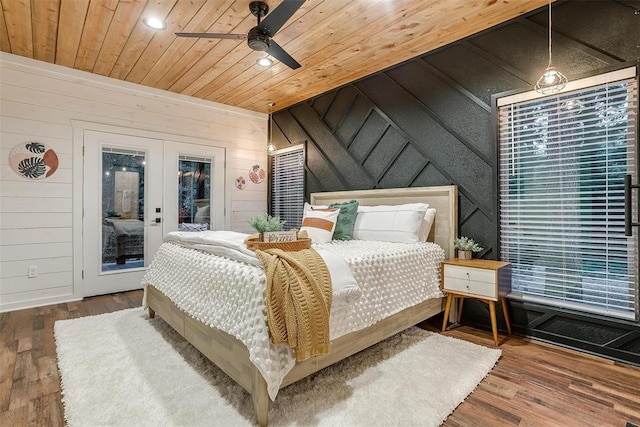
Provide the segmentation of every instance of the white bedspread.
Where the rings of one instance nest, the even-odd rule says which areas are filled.
[[[250,359],[266,379],[270,398],[275,399],[282,380],[295,364],[291,349],[285,346],[274,346],[270,344],[265,313],[264,293],[265,289],[265,276],[262,267],[208,253],[179,244],[170,239],[162,244],[143,279],[142,285],[151,284],[172,300],[179,308],[200,321],[235,336],[248,348]],[[332,339],[369,326],[382,319],[430,298],[442,296],[439,287],[439,268],[445,254],[441,247],[431,243],[410,244],[363,241],[335,241],[325,245],[314,245],[314,249],[341,255],[346,261],[363,294],[352,303],[332,308],[330,320]]]
[[[164,238],[164,242],[170,242],[186,247],[195,249],[252,265],[262,267],[261,263],[253,251],[246,247],[245,240],[251,235],[243,233],[230,231],[176,232],[169,232]],[[323,259],[329,271],[332,283],[332,308],[338,308],[351,303],[361,296],[361,291],[345,259],[341,256],[316,246],[316,250]]]

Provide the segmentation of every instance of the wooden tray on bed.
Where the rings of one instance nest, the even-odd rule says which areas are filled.
[[[248,249],[253,250],[277,249],[281,249],[285,251],[298,251],[303,249],[307,249],[311,247],[311,238],[301,238],[297,240],[288,242],[266,242],[260,241],[258,237],[248,237],[245,243]]]

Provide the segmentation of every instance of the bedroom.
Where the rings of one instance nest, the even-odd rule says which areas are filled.
[[[256,164],[265,165],[264,147],[267,133],[266,102],[260,104],[261,113],[208,103],[196,99],[161,93],[143,87],[79,73],[67,73],[58,67],[3,54],[2,91],[2,256],[2,309],[7,310],[82,298],[84,292],[77,264],[81,254],[72,237],[83,232],[77,216],[80,189],[72,184],[83,181],[76,168],[82,162],[74,145],[77,128],[111,132],[121,127],[142,130],[137,136],[172,140],[176,143],[204,145],[211,141],[227,150],[226,190],[228,211],[225,226],[238,231],[247,230],[247,217],[267,209],[267,185],[248,183],[244,190],[236,190],[232,182]],[[465,157],[444,169],[463,188],[473,185],[474,200],[461,199],[461,234],[476,236],[485,246],[496,250],[495,194],[491,178],[495,165],[478,164],[478,151],[491,160],[494,147],[490,124],[490,94],[531,87],[544,65],[532,54],[521,54],[521,47],[535,43],[544,60],[546,16],[542,8],[536,13],[425,55],[426,60],[411,61],[391,70],[393,77],[412,76],[412,68],[418,61],[422,78],[430,79],[433,96],[409,103],[378,93],[384,99],[376,104],[381,126],[399,110],[422,113],[429,104],[436,115],[455,114],[465,119],[468,130],[450,127],[451,133],[470,144]],[[571,78],[598,73],[620,63],[638,61],[637,18],[637,2],[559,2],[554,7],[554,63]],[[342,120],[338,107],[353,99],[353,91],[363,91],[373,100],[372,88],[397,88],[387,72],[379,74],[282,110],[276,105],[274,139],[280,148],[303,140],[316,141],[333,160],[329,161],[309,152],[308,170],[323,177],[323,185],[309,175],[307,192],[362,188],[357,176],[344,176],[334,172],[343,153],[328,151],[340,147],[326,135],[304,134],[295,122],[304,123],[309,134],[321,115],[337,124]],[[533,336],[616,358],[623,357],[599,342],[591,342],[571,333],[584,333],[589,337],[607,337],[605,344],[619,337],[611,333],[637,333],[637,324],[596,319],[591,316],[567,316],[561,309],[535,314],[537,320],[543,315],[550,330],[536,329],[543,322],[523,322],[532,315],[520,308],[520,320],[513,325]],[[51,179],[36,183],[18,179],[8,167],[8,154],[17,143],[31,139],[49,144],[57,150],[61,167]],[[414,171],[407,168],[393,172],[394,182],[381,182],[380,186],[397,187],[449,183],[436,172],[428,181],[408,181]],[[465,320],[486,328],[487,320],[483,308],[468,304]],[[379,153],[366,165],[376,172],[387,167],[391,153]],[[425,118],[418,114],[402,130],[411,134],[413,125]],[[27,278],[27,266],[38,265],[39,277]],[[477,170],[481,177],[459,175],[460,169]],[[625,342],[637,360],[637,340]],[[495,254],[489,252],[482,256],[493,258]],[[417,93],[410,97],[417,99],[423,94]]]

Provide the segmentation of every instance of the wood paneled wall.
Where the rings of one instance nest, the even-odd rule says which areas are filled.
[[[82,153],[74,152],[74,127],[72,121],[83,121],[84,127],[109,126],[123,134],[137,135],[141,132],[153,132],[157,139],[217,146],[226,148],[226,191],[227,224],[232,230],[252,232],[247,220],[251,215],[267,211],[267,182],[256,185],[247,180],[247,187],[241,191],[234,186],[235,177],[246,176],[255,163],[266,167],[266,153],[267,115],[149,88],[4,53],[0,53],[0,229],[0,311],[9,310],[81,298],[80,286],[74,280],[74,246],[83,241],[73,235],[74,218],[81,217],[82,212],[74,212],[74,206],[82,194],[82,182],[74,181],[74,168],[82,163]],[[59,169],[49,179],[29,180],[14,173],[8,164],[9,154],[16,145],[30,141],[41,142],[56,150],[59,160]],[[33,265],[38,266],[40,276],[27,279],[27,268]]]
[[[497,258],[497,169],[495,127],[496,121],[492,113],[492,97],[500,93],[531,89],[547,65],[547,8],[518,19],[368,77],[276,113],[274,135],[279,148],[305,142],[307,147],[306,192],[458,184],[460,197],[459,234],[475,238],[486,250],[479,255],[485,258]],[[571,79],[594,74],[640,59],[640,17],[635,13],[640,7],[639,1],[562,1],[553,6],[553,63]],[[535,335],[543,323],[539,307],[535,313],[519,306],[520,330]],[[640,346],[625,338],[626,351],[615,353],[617,358],[639,361]],[[566,320],[564,329],[554,322],[555,336],[568,335],[575,324]],[[482,322],[489,317],[481,306],[468,319],[478,318]],[[618,338],[639,329],[633,324],[621,328]],[[587,350],[606,353],[601,344],[594,344]],[[585,337],[567,337],[567,344],[573,345]],[[552,334],[539,332],[542,338],[552,340]],[[593,326],[594,331],[613,326]],[[568,330],[559,334],[558,329]]]

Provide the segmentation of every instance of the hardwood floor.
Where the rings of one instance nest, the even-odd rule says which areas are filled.
[[[497,426],[510,425],[533,426],[606,426],[640,427],[640,368],[631,366],[557,346],[515,336],[507,336],[500,334],[500,348],[503,353],[495,367],[476,389],[447,419],[443,426]],[[463,326],[443,334],[489,347],[494,344],[491,332]]]
[[[496,426],[511,425],[534,426],[640,426],[640,369],[563,348],[518,337],[500,335],[502,356],[493,370],[445,422],[444,426]],[[42,307],[0,314],[0,426],[62,426],[64,422],[53,329],[56,320],[100,314],[141,305],[142,291],[87,298],[83,301]],[[490,332],[463,326],[446,332],[445,335],[492,347],[493,340]],[[420,326],[437,331],[439,321],[434,319]]]
[[[141,305],[142,291],[129,292],[88,298],[82,301],[10,312],[0,314],[0,426],[65,426],[60,391],[60,384],[57,366],[53,327],[55,321],[59,320],[100,314]]]

